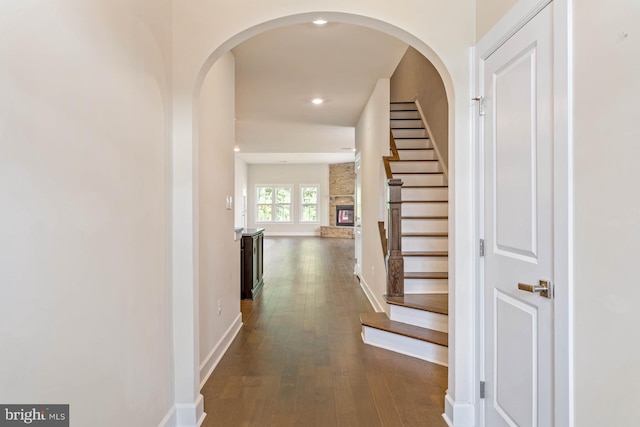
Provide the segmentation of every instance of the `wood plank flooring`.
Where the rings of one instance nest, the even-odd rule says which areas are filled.
[[[325,238],[265,238],[264,288],[257,300],[242,300],[243,327],[203,388],[206,417],[204,427],[267,426],[435,426],[447,426],[441,417],[447,381],[447,368],[363,344],[361,340],[359,314],[373,311],[353,272],[354,258],[354,240]]]

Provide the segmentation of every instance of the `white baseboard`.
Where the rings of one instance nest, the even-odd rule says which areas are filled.
[[[204,422],[206,415],[204,411],[204,399],[200,393],[193,404],[175,404],[176,420],[176,427],[200,427]]]
[[[176,409],[174,405],[168,412],[159,424],[158,427],[172,427],[176,426],[177,422],[176,415]]]
[[[360,284],[372,307],[376,312],[383,312],[385,311],[383,307],[377,299],[376,299],[374,294],[364,279],[364,278],[360,277]]]
[[[442,160],[442,156],[440,153],[438,142],[434,138],[431,129],[418,99],[416,97],[415,103],[428,135],[435,150],[439,163],[443,170],[444,175],[447,182],[448,182],[448,167],[444,164]]]
[[[283,232],[265,231],[264,234],[265,236],[270,237],[268,236],[275,237],[311,237],[320,236],[320,231],[302,232]]]
[[[241,312],[230,326],[222,337],[207,356],[200,366],[200,377],[201,381],[200,386],[200,390],[202,388],[234,339],[236,337],[242,326],[242,315]]]
[[[473,404],[465,403],[456,403],[447,392],[445,399],[445,412],[443,415],[445,422],[452,427],[475,427],[475,408]]]

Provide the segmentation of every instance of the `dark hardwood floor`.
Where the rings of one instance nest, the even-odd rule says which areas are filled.
[[[361,340],[359,314],[373,311],[353,272],[354,258],[354,240],[323,238],[282,238],[265,238],[264,289],[255,301],[243,300],[242,307],[244,326],[202,389],[207,415],[204,427],[268,426],[447,426],[441,417],[447,381],[447,368],[366,345]]]

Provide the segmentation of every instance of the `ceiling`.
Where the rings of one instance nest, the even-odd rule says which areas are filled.
[[[378,31],[354,25],[330,22],[320,27],[310,22],[267,31],[240,44],[232,50],[236,63],[236,141],[240,151],[237,155],[248,163],[335,163],[354,160],[355,125],[378,79],[391,77],[408,46],[399,40]],[[312,98],[321,98],[326,101],[320,105],[311,104]]]

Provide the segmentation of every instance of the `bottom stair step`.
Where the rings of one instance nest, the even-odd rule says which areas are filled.
[[[363,329],[362,334],[363,341],[367,344],[375,346],[445,366],[448,364],[448,334],[446,333],[390,320],[385,313],[363,313],[360,317]]]

